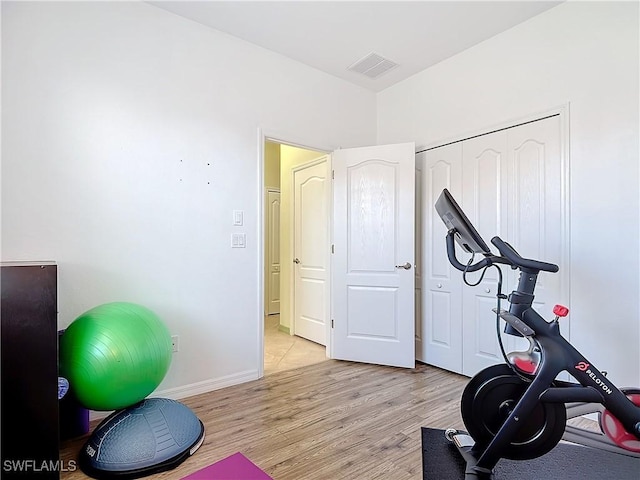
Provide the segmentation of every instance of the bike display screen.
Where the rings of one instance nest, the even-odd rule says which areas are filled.
[[[476,253],[486,255],[491,255],[491,250],[471,223],[448,190],[444,189],[435,204],[435,208],[444,223],[449,230],[455,230],[454,238],[459,245],[468,253]]]

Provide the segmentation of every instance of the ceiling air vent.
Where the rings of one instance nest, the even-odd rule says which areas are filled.
[[[370,78],[374,79],[399,65],[375,53],[371,53],[353,64],[347,69],[364,75]]]

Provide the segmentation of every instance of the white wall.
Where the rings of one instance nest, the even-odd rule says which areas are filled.
[[[261,312],[258,285],[262,270],[258,253],[260,227],[259,126],[272,137],[325,149],[375,144],[376,99],[375,95],[280,56],[143,3],[2,2],[2,260],[55,259],[59,265],[59,323],[62,328],[85,310],[105,301],[124,300],[139,302],[157,311],[182,341],[162,390],[199,385],[204,389],[255,377],[262,359],[257,358]],[[638,97],[638,7],[636,3],[569,3],[562,5],[431,68],[377,95],[378,143],[413,141],[422,146],[568,102],[571,106],[571,299],[557,299],[571,306],[572,340],[591,360],[622,384],[640,384],[639,246]],[[230,249],[230,234],[238,229],[247,233],[248,249]],[[232,210],[245,210],[245,227],[232,227]]]
[[[64,327],[85,310],[108,301],[134,301],[155,310],[166,322],[171,332],[180,335],[180,349],[160,390],[179,396],[257,377],[263,358],[258,358],[259,332],[263,311],[258,287],[263,268],[259,256],[262,191],[259,162],[262,146],[259,127],[284,140],[328,148],[369,144],[375,141],[375,94],[145,3],[114,2],[2,2],[2,260],[56,260],[59,266],[59,326]],[[231,232],[247,233],[247,249],[231,249]],[[244,227],[232,227],[232,210],[244,210]]]
[[[378,143],[413,141],[422,146],[433,145],[494,125],[570,102],[570,265],[560,265],[571,272],[571,296],[556,301],[570,306],[571,340],[584,355],[600,368],[608,371],[614,382],[624,385],[640,385],[639,238],[639,61],[638,2],[567,2],[381,92],[378,96]]]

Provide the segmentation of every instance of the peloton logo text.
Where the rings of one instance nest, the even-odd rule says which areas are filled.
[[[604,392],[610,395],[612,391],[608,386],[589,369],[590,364],[584,362],[580,362],[574,367],[578,370],[586,373]]]

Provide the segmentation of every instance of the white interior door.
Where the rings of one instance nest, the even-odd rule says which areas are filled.
[[[327,172],[328,168],[327,155],[294,170],[294,259],[294,313],[293,330],[295,334],[322,345],[326,345],[329,307],[328,267],[329,235],[329,184]]]
[[[414,274],[415,144],[402,144],[339,150],[332,154],[334,177],[333,187],[334,195],[333,217],[334,251],[332,258],[332,325],[331,358],[412,368],[415,364],[414,321]]]
[[[266,245],[267,268],[266,283],[266,311],[267,315],[276,314],[280,312],[280,192],[275,190],[269,190],[267,193],[267,217],[266,236],[267,240]]]

